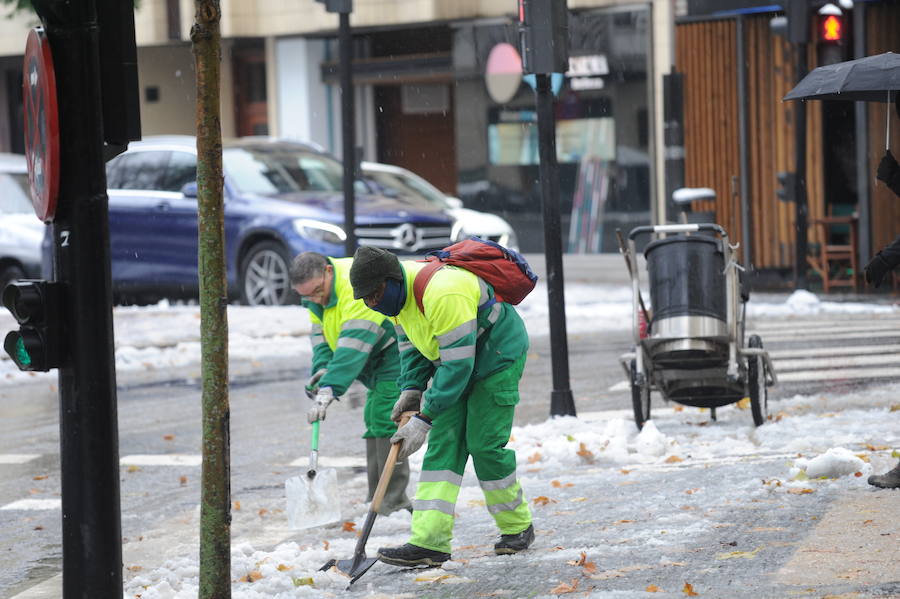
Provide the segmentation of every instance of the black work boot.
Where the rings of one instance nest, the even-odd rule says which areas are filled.
[[[501,535],[500,539],[494,546],[495,553],[499,555],[512,554],[517,553],[528,548],[533,542],[535,537],[533,525],[529,525],[529,527],[519,533],[515,534]]]
[[[868,478],[868,483],[871,485],[882,488],[900,488],[900,462],[893,469],[881,475],[873,475]]]
[[[439,566],[444,562],[450,559],[451,555],[447,553],[431,550],[407,543],[399,547],[389,548],[378,548],[377,557],[380,561],[391,565],[408,567],[413,566]]]

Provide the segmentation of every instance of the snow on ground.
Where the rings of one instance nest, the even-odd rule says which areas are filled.
[[[514,429],[510,446],[517,450],[519,474],[540,531],[544,503],[589,501],[592,490],[615,488],[627,476],[667,476],[666,481],[689,469],[692,488],[706,509],[788,494],[798,495],[863,487],[872,470],[868,457],[878,453],[884,459],[900,439],[893,410],[900,409],[900,383],[859,394],[836,396],[799,396],[772,403],[773,421],[755,429],[747,410],[734,405],[718,409],[718,422],[710,426],[708,413],[696,408],[660,408],[639,434],[624,412],[581,414],[579,418],[559,418]],[[340,595],[349,580],[335,570],[321,572],[317,569],[331,558],[350,559],[357,539],[334,527],[305,530],[302,539],[264,548],[238,542],[232,548],[232,595],[235,599],[325,597]],[[651,520],[628,520],[630,540],[664,551],[675,551],[688,540],[708,534],[715,523],[653,493],[633,496],[627,508],[635,514],[653,513]],[[195,551],[174,554],[161,568],[142,570],[126,582],[125,596],[146,599],[185,599],[197,596],[199,574]],[[467,536],[466,527],[489,525],[480,489],[469,474],[457,502],[456,536]],[[406,588],[424,591],[428,584],[460,582],[467,571],[461,561],[449,561],[440,569],[398,571],[397,578]],[[371,556],[378,546],[402,544],[407,540],[410,518],[406,512],[378,519],[367,547]],[[558,526],[553,541],[577,560],[580,552],[608,556],[617,549],[601,539],[594,545],[578,545]],[[715,467],[739,462],[761,468],[764,476],[722,477]],[[355,585],[357,595],[384,596],[385,590],[366,585],[365,578]],[[551,559],[548,552],[534,551],[522,555],[523,560]],[[410,459],[413,470],[421,468],[421,450]],[[678,528],[678,535],[659,535],[660,527]],[[364,513],[352,518],[358,531],[363,525]]]
[[[150,307],[118,307],[114,309],[114,329],[117,373],[146,370],[161,370],[198,365],[200,361],[200,313],[198,305],[173,305],[165,301]],[[309,322],[304,310],[294,306],[263,308],[232,305],[228,307],[229,351],[232,360],[258,360],[290,356],[301,357],[309,353]],[[612,330],[629,330],[631,326],[632,296],[630,287],[596,284],[567,284],[565,289],[567,328],[570,333]],[[868,303],[823,301],[808,291],[797,291],[782,301],[762,301],[752,298],[748,305],[748,318],[800,316],[817,314],[890,313],[900,310],[900,306]],[[531,336],[539,336],[549,334],[547,287],[541,282],[518,307]],[[0,384],[13,384],[36,379],[56,380],[56,373],[26,373],[18,371],[3,351],[0,357]],[[4,310],[0,317],[0,330],[14,328],[14,319]],[[649,303],[649,293],[644,289],[643,298]]]

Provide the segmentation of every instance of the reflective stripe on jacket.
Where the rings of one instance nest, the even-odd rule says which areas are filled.
[[[430,389],[426,392],[422,411],[432,419],[459,399],[471,380],[479,380],[510,365],[527,352],[528,339],[524,324],[514,308],[508,304],[495,302],[493,288],[468,270],[452,266],[444,266],[433,275],[422,296],[424,312],[419,310],[413,294],[413,280],[426,263],[403,261],[402,265],[406,289],[406,301],[395,319],[402,371],[399,384],[401,389],[414,388],[425,390],[429,379],[433,379]]]
[[[304,300],[301,304],[308,309],[312,326],[310,337],[313,351],[312,372],[325,368],[329,370],[319,381],[319,387],[331,387],[336,397],[342,395],[356,378],[371,389],[378,380],[393,379],[399,375],[399,361],[397,357],[396,338],[393,325],[387,317],[365,306],[363,300],[353,300],[353,291],[349,281],[349,272],[353,258],[328,258],[334,269],[332,292],[327,305],[323,306]]]

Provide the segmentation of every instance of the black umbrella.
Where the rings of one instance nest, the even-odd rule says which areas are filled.
[[[783,100],[831,100],[891,102],[896,100],[900,91],[900,54],[888,52],[883,54],[837,63],[816,68],[805,77],[785,96]],[[889,141],[890,109],[887,113],[888,143]]]

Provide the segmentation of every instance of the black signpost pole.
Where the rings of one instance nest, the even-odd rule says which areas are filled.
[[[349,19],[352,7],[346,7],[350,10],[339,12],[340,77],[341,99],[343,166],[344,226],[346,236],[345,245],[345,252],[347,256],[352,256],[356,250],[355,221],[355,192],[354,187],[356,171],[355,127],[354,112],[354,103],[352,77],[352,40]]]

